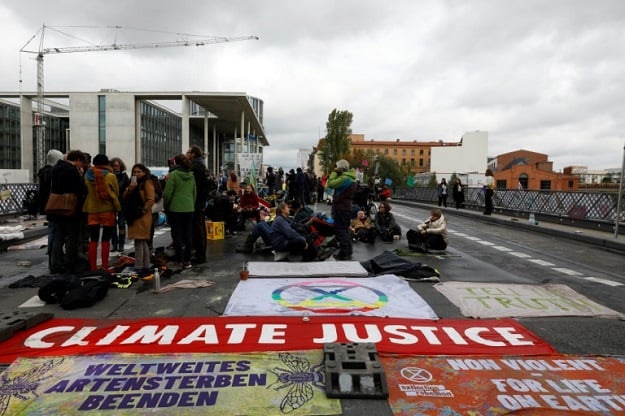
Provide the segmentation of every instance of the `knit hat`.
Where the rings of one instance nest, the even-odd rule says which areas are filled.
[[[350,165],[348,161],[344,159],[342,159],[336,162],[336,167],[340,169],[347,170],[350,168]]]
[[[97,154],[93,159],[93,165],[98,166],[104,166],[109,165],[109,160],[107,156],[103,154]]]
[[[52,149],[47,153],[46,160],[47,164],[51,166],[54,166],[58,161],[63,159],[64,157],[63,153],[58,150],[54,149]]]

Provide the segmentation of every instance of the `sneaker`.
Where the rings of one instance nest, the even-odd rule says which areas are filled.
[[[188,261],[182,263],[182,268],[184,269],[188,269],[192,268],[192,264]]]

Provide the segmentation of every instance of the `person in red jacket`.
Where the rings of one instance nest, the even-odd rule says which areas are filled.
[[[380,201],[386,201],[386,200],[391,198],[392,193],[389,187],[388,186],[384,186],[378,195]]]
[[[237,221],[239,230],[244,231],[245,229],[245,221],[249,218],[253,218],[255,222],[259,222],[259,199],[252,185],[248,184],[245,188],[244,191],[239,200],[239,205],[237,209],[238,217]]]

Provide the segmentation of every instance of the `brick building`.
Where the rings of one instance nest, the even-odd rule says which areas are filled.
[[[553,172],[553,162],[548,160],[548,155],[521,149],[513,152],[501,154],[489,162],[489,167],[493,169],[496,187],[500,189],[515,189],[521,184],[525,190],[548,190],[571,191],[578,189],[579,181],[579,177],[568,172],[564,173]]]

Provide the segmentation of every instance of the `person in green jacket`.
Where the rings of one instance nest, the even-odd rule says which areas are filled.
[[[179,154],[174,157],[174,164],[169,173],[163,193],[164,209],[167,215],[171,229],[171,233],[175,251],[175,255],[174,260],[179,263],[182,268],[187,269],[192,267],[190,260],[192,247],[192,234],[193,214],[195,210],[195,202],[197,195],[196,185],[190,162],[184,154]]]
[[[351,223],[352,209],[352,204],[357,187],[356,183],[355,172],[350,169],[349,161],[342,159],[336,162],[336,168],[331,174],[326,184],[326,188],[334,190],[332,206],[332,216],[334,223],[335,237],[339,246],[339,251],[333,256],[337,260],[351,260],[353,251],[350,227]]]

